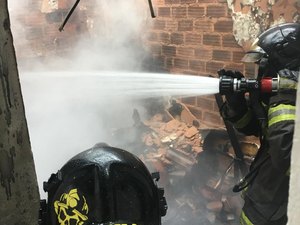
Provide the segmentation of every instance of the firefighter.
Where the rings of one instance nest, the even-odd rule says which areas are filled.
[[[75,156],[66,163],[56,174],[52,174],[48,181],[44,183],[44,189],[48,194],[47,202],[41,200],[40,220],[39,224],[46,225],[113,225],[125,224],[128,225],[160,225],[162,216],[166,214],[167,207],[163,189],[157,187],[156,181],[158,180],[157,173],[151,175],[141,160],[132,154],[124,150],[100,144]]]
[[[243,225],[283,225],[287,223],[287,210],[289,183],[290,167],[290,157],[291,153],[295,121],[296,85],[293,85],[289,88],[280,89],[276,94],[267,94],[256,91],[252,91],[247,95],[240,93],[225,94],[226,100],[224,105],[221,109],[221,114],[223,118],[231,122],[237,130],[247,135],[255,135],[260,137],[261,144],[258,152],[245,179],[235,187],[235,191],[243,190],[244,204],[239,222]],[[259,80],[263,77],[280,77],[280,82],[288,80],[297,85],[300,63],[300,24],[296,23],[285,23],[271,28],[262,33],[253,44],[251,50],[247,52],[242,61],[256,63],[258,67],[257,78]],[[236,71],[229,71],[221,70],[219,74],[240,78],[244,76],[241,73]]]

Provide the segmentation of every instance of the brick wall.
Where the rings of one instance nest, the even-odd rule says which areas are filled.
[[[239,70],[246,74],[253,74],[254,68],[250,66],[246,67],[240,61],[245,51],[238,45],[232,33],[233,27],[233,22],[227,4],[227,0],[153,0],[153,3],[157,17],[152,21],[153,25],[149,32],[148,45],[154,59],[160,62],[164,69],[172,73],[190,74],[202,76],[206,76],[211,75],[217,77],[216,73],[220,68]],[[211,126],[223,125],[213,96],[206,96],[183,99],[183,101],[200,120],[208,122]]]
[[[59,2],[58,9],[47,12],[43,12],[43,8],[42,5],[44,1],[40,0],[29,0],[22,3],[22,7],[13,7],[10,9],[11,25],[14,39],[14,43],[19,66],[22,66],[29,69],[31,68],[33,60],[39,59],[43,63],[47,63],[50,57],[63,56],[66,54],[75,46],[81,35],[87,32],[86,22],[86,10],[75,10],[63,32],[58,30],[69,10],[71,4],[67,4],[67,0],[60,0]],[[87,1],[86,5],[92,1]]]
[[[157,18],[151,20],[151,25],[148,31],[148,37],[145,44],[149,47],[148,49],[154,60],[155,67],[167,72],[174,73],[190,74],[202,76],[206,76],[210,75],[215,76],[217,71],[222,68],[239,70],[246,74],[253,74],[253,68],[239,62],[244,53],[243,49],[236,43],[232,32],[233,24],[227,4],[226,0],[152,0]],[[70,4],[66,4],[65,0],[59,0],[58,9],[43,13],[42,0],[37,1],[29,0],[22,9],[22,13],[17,15],[19,21],[23,26],[15,31],[14,36],[18,36],[15,43],[19,63],[30,68],[31,58],[39,58],[45,62],[52,56],[63,56],[69,52],[77,42],[79,38],[87,32],[87,16],[93,17],[93,0],[89,0],[80,3],[81,7],[77,8],[66,27],[64,32],[59,32],[58,29],[70,8]],[[205,96],[182,99],[183,102],[188,105],[189,109],[202,121],[206,121],[210,126],[222,126],[222,122],[213,96]],[[11,10],[11,14],[18,13]]]

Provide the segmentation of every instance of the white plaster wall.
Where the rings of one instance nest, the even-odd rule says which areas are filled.
[[[297,96],[297,100],[296,111],[297,115],[296,120],[296,125],[294,137],[292,153],[291,166],[291,171],[290,188],[289,197],[288,214],[289,222],[288,220],[288,225],[299,225],[300,223],[300,91],[298,91]],[[300,90],[300,83],[298,83],[298,90]]]

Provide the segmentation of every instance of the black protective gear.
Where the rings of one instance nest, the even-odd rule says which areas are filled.
[[[149,172],[141,160],[132,154],[124,150],[100,144],[77,155],[71,159],[59,170],[57,174],[52,174],[48,182],[44,182],[44,189],[48,194],[47,218],[46,225],[85,224],[120,224],[161,225],[161,217],[166,214],[167,207],[163,189],[157,187],[156,181],[159,177],[153,177]]]
[[[259,39],[258,44],[268,55],[269,61],[272,62],[273,66],[279,70],[285,68],[290,69],[294,69],[300,66],[300,23],[285,23],[271,28],[262,33],[258,38]]]
[[[267,57],[272,65],[277,71],[283,69],[289,69],[293,70],[298,68],[300,65],[300,23],[285,23],[273,27],[267,30],[261,34],[253,44],[251,48],[244,57],[241,61],[248,62],[259,62],[262,58]]]
[[[277,94],[259,93],[258,100],[262,102],[266,116],[266,123],[257,123],[259,115],[255,111],[255,106],[253,106],[253,101],[250,101],[247,111],[243,113],[239,110],[235,110],[235,107],[227,108],[226,111],[235,111],[236,116],[230,120],[234,125],[237,130],[248,135],[261,134],[261,146],[250,168],[251,180],[249,180],[243,194],[245,202],[241,216],[241,224],[252,225],[268,225],[272,224],[281,225],[285,225],[287,220],[287,207],[289,183],[289,178],[290,158],[292,146],[296,113],[296,92],[300,63],[300,25],[288,23],[271,28],[259,36],[257,44],[264,51],[259,51],[263,57],[257,61],[260,67],[258,78],[279,76],[280,89]],[[259,58],[255,56],[255,61]],[[250,96],[250,100],[254,96]]]
[[[247,105],[244,93],[238,92],[232,92],[224,95],[226,100],[225,104],[221,109],[221,113],[225,119],[234,120],[239,119],[235,117],[239,114],[243,114],[246,110],[247,112]],[[218,74],[221,78],[221,76],[225,76],[239,79],[244,77],[242,73],[238,71],[226,70],[223,69],[218,71]]]

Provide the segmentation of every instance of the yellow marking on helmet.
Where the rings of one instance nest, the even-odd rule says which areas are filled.
[[[70,220],[75,220],[77,225],[83,225],[85,221],[89,220],[87,215],[89,208],[86,199],[83,195],[81,197],[78,193],[78,189],[72,189],[67,193],[63,193],[60,198],[59,200],[54,202],[54,209],[57,216],[58,223],[61,225],[70,224]]]

